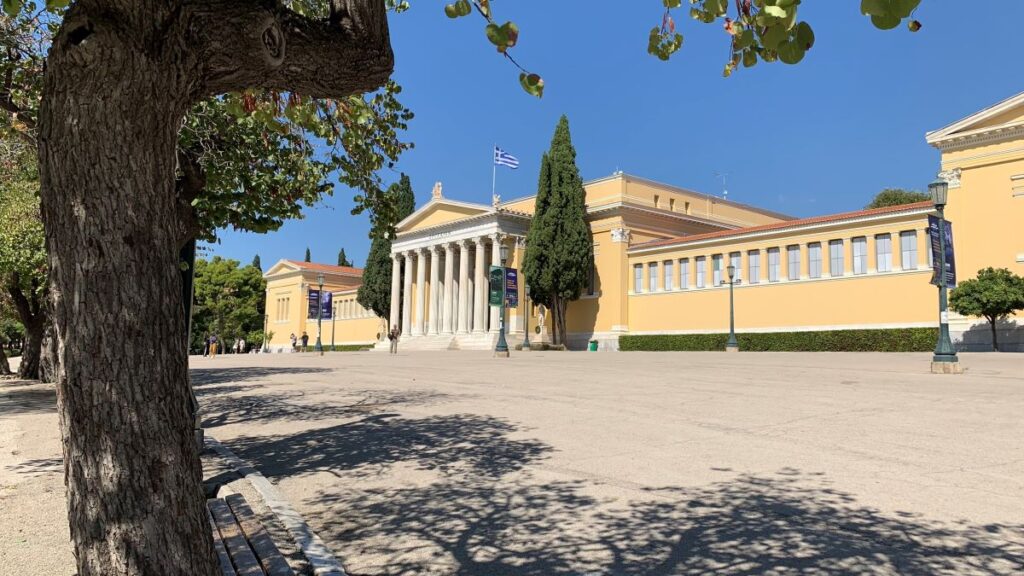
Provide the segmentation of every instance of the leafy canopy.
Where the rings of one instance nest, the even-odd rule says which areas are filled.
[[[909,204],[930,200],[931,196],[927,193],[917,191],[894,188],[887,188],[878,193],[873,199],[865,208],[871,209]]]
[[[357,301],[363,306],[373,311],[379,318],[390,319],[392,271],[391,246],[396,224],[407,217],[415,211],[415,198],[410,179],[402,173],[399,182],[392,184],[388,191],[392,202],[398,211],[394,214],[395,222],[378,220],[371,230],[371,245],[363,271],[362,282],[357,294]]]
[[[968,316],[983,317],[994,322],[1024,308],[1024,279],[1005,268],[995,268],[989,267],[979,271],[977,277],[961,282],[950,293],[949,304],[951,309],[961,315]]]
[[[252,266],[241,266],[238,261],[215,256],[212,260],[197,259],[195,267],[195,297],[192,322],[191,346],[193,350],[201,349],[204,337],[215,333],[223,344],[228,345],[241,337],[251,344],[257,344],[262,341],[262,332],[264,325],[264,315],[266,283],[260,270]]]
[[[41,299],[46,287],[47,267],[45,247],[45,236],[41,218],[38,194],[38,176],[33,155],[27,151],[23,151],[12,164],[0,165],[0,287],[5,291],[18,291],[27,298]]]

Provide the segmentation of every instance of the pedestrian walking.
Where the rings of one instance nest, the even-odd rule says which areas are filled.
[[[297,338],[295,334],[291,332],[290,339],[291,345],[293,352],[297,350]]]
[[[400,335],[400,329],[396,326],[391,329],[388,334],[388,337],[390,341],[390,354],[397,354]]]
[[[306,352],[307,350],[308,342],[309,338],[308,334],[304,331],[303,331],[301,336],[302,348],[302,352]]]
[[[203,343],[203,356],[205,357],[209,356],[210,348],[210,335],[208,334],[204,336]]]
[[[246,343],[244,339],[245,338],[239,338],[239,339],[237,343],[237,348],[236,352],[239,354],[244,354],[246,349]]]
[[[210,357],[211,359],[216,357],[218,349],[218,337],[213,333],[210,337]]]

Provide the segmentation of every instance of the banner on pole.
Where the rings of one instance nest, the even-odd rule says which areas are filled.
[[[324,320],[331,320],[333,316],[332,315],[333,293],[328,290],[321,295],[321,306],[322,314],[321,318]]]
[[[505,307],[514,308],[518,307],[518,271],[514,268],[505,268]]]
[[[930,283],[939,287],[940,278],[941,254],[941,240],[939,232],[939,218],[933,215],[929,215],[928,235],[932,259],[932,276]],[[953,289],[956,285],[956,273],[953,238],[952,223],[947,219],[944,223],[945,239],[945,262],[946,266],[945,275],[946,288]]]
[[[307,319],[316,319],[318,314],[318,308],[320,296],[320,291],[315,289],[310,289],[308,292],[308,308]]]
[[[499,266],[491,266],[489,270],[489,305],[496,307],[501,306],[503,299],[504,268]]]

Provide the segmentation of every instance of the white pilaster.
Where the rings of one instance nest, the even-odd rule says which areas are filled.
[[[462,240],[459,244],[460,254],[459,277],[459,289],[458,304],[459,308],[458,321],[458,333],[469,333],[470,326],[468,320],[470,316],[469,281],[469,276],[470,262],[469,257],[471,242]]]
[[[403,302],[401,332],[405,335],[412,335],[412,304],[413,270],[415,260],[413,251],[409,251],[404,254],[405,271],[403,281],[404,285]]]
[[[401,269],[400,254],[392,254],[391,296],[390,301],[389,330],[399,325],[401,285]]]
[[[473,332],[481,333],[486,331],[486,320],[485,313],[487,293],[487,285],[485,260],[486,238],[482,237],[473,240],[475,243],[476,254],[475,259],[474,301]]]
[[[439,283],[440,259],[440,246],[435,245],[429,248],[430,256],[430,286],[428,314],[428,335],[434,335],[438,334],[440,323],[439,305],[441,292]]]
[[[415,317],[413,328],[413,335],[422,335],[425,333],[426,277],[426,249],[415,251],[417,262],[416,294]]]
[[[444,245],[445,260],[444,283],[443,305],[442,316],[442,324],[441,329],[443,333],[448,334],[454,332],[453,319],[453,314],[454,310],[453,301],[454,267],[454,247],[450,242]]]

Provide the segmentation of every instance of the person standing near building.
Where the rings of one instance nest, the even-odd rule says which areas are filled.
[[[307,350],[308,342],[309,338],[308,334],[304,331],[303,331],[301,336],[302,348],[302,352],[306,352]]]
[[[211,359],[216,357],[218,346],[218,339],[215,334],[211,334],[210,339],[210,348],[209,346],[210,354]]]
[[[295,334],[291,333],[290,337],[290,341],[292,349],[293,352],[297,350],[297,338]]]
[[[396,326],[391,329],[388,334],[388,337],[390,341],[390,354],[397,354],[399,338],[400,338],[400,329]]]
[[[204,336],[203,343],[203,356],[206,357],[209,355],[210,347],[210,335],[208,334]]]

